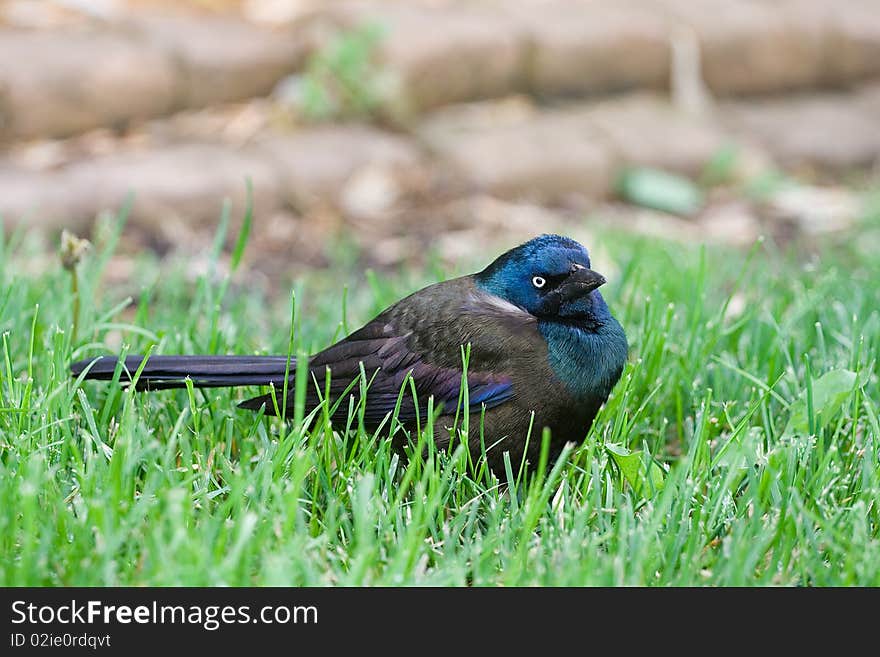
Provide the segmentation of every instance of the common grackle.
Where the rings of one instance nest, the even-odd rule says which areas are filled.
[[[588,251],[575,240],[556,235],[542,235],[503,254],[481,272],[428,286],[393,304],[356,332],[309,358],[310,383],[306,393],[306,413],[319,405],[329,375],[331,403],[346,394],[358,399],[361,364],[368,384],[363,418],[368,428],[376,428],[400,403],[397,417],[405,427],[424,426],[430,396],[442,413],[435,423],[434,440],[439,447],[448,446],[462,390],[463,346],[468,345],[467,386],[470,415],[469,448],[476,459],[484,447],[489,465],[496,473],[503,473],[503,451],[509,451],[512,464],[526,458],[533,467],[537,463],[543,427],[551,429],[551,457],[555,457],[567,441],[581,441],[623,370],[628,350],[626,336],[597,289],[607,281],[591,268]],[[293,385],[289,383],[287,404],[281,398],[288,356],[208,356],[150,356],[135,386],[141,390],[183,387],[188,377],[196,388],[274,384],[276,392],[244,400],[239,406],[275,414],[277,408],[293,409]],[[106,356],[73,363],[72,374],[91,379],[111,380],[118,358]],[[128,356],[124,362],[123,379],[128,380],[141,364],[143,356]],[[348,402],[344,398],[333,419],[348,411]],[[290,382],[297,363],[289,363]]]

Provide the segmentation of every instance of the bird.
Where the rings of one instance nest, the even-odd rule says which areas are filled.
[[[293,381],[297,368],[307,366],[310,380],[304,399],[307,414],[324,401],[337,406],[330,419],[334,423],[348,412],[351,396],[360,405],[365,427],[375,431],[393,413],[407,431],[392,437],[394,447],[403,454],[414,429],[425,426],[432,398],[435,415],[432,439],[440,450],[465,439],[472,458],[485,457],[490,470],[503,477],[505,451],[511,462],[534,469],[539,461],[543,431],[549,429],[549,463],[553,463],[568,442],[583,443],[597,413],[620,378],[628,357],[627,336],[598,289],[607,279],[592,269],[588,251],[581,243],[562,235],[542,234],[503,253],[481,271],[429,285],[396,302],[348,336],[300,363],[286,355],[161,355],[125,357],[120,381],[129,386],[137,369],[144,365],[134,385],[138,391],[185,387],[188,379],[197,388],[270,385],[274,390],[238,403],[243,409],[262,410],[268,415],[289,415],[294,406],[294,385],[287,385],[288,399],[281,399],[285,379]],[[119,358],[115,356],[101,356],[72,363],[71,374],[86,379],[113,380]],[[465,435],[454,422],[466,409],[471,422]],[[363,378],[367,381],[365,400],[361,400]]]

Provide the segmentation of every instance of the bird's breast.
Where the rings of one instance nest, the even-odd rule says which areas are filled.
[[[604,401],[619,378],[626,361],[628,349],[625,333],[615,319],[611,318],[595,329],[584,329],[568,323],[542,322],[538,327],[547,342],[549,363],[553,372],[573,397],[580,401]]]

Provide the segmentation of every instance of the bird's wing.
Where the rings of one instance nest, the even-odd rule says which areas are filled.
[[[331,403],[344,394],[360,396],[360,378],[362,374],[368,385],[363,419],[369,424],[377,424],[397,407],[400,399],[398,418],[404,423],[415,421],[417,412],[423,422],[426,417],[429,397],[433,397],[435,408],[442,405],[446,412],[453,412],[459,403],[463,367],[447,367],[433,364],[411,348],[411,331],[398,331],[391,323],[378,318],[347,338],[318,353],[312,358],[309,366],[311,378],[306,394],[306,409],[314,408],[325,393],[328,375]],[[502,403],[512,397],[512,386],[509,378],[491,372],[468,372],[467,385],[470,408],[478,411],[484,403],[488,409]],[[265,403],[267,414],[275,412],[270,394],[242,402],[243,407],[257,409]],[[349,405],[343,404],[340,411],[344,412]]]
[[[331,371],[331,387],[347,387],[349,383],[360,375],[361,365],[370,385],[366,396],[365,419],[379,421],[396,407],[403,387],[403,398],[398,415],[403,422],[415,419],[417,408],[422,415],[427,409],[429,397],[433,397],[435,407],[442,404],[446,412],[454,412],[459,401],[463,375],[460,355],[457,367],[439,364],[413,348],[415,327],[400,326],[390,318],[381,316],[344,340],[314,356],[310,365],[313,372]],[[509,378],[491,372],[470,370],[467,377],[469,403],[472,409],[479,409],[483,404],[490,408],[506,401],[512,394],[512,386]],[[415,387],[415,399],[412,395],[411,387]]]
[[[359,384],[350,387],[363,373],[368,384],[364,412],[365,422],[377,424],[400,404],[397,417],[404,423],[426,418],[429,397],[433,397],[434,407],[442,406],[445,413],[454,413],[459,404],[463,374],[463,346],[470,345],[467,379],[468,405],[473,413],[500,405],[514,397],[513,382],[504,368],[508,335],[516,331],[537,333],[526,313],[489,295],[474,292],[473,286],[456,279],[426,289],[399,302],[357,331],[312,357],[309,366],[314,381],[307,391],[306,408],[313,408],[325,391],[327,370],[330,374],[330,393],[333,400],[346,393],[359,397]],[[256,409],[265,403],[267,414],[274,411],[270,396],[265,395],[243,402],[244,407]]]

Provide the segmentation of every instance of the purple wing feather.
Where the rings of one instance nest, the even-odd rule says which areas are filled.
[[[310,383],[306,398],[307,409],[317,405],[325,392],[326,374],[329,370],[331,403],[347,392],[359,398],[361,386],[351,383],[360,377],[362,365],[368,386],[363,418],[370,424],[378,424],[400,404],[397,417],[404,423],[426,418],[429,398],[433,397],[435,408],[442,406],[446,413],[454,413],[460,398],[462,375],[460,368],[438,366],[427,362],[409,347],[409,333],[398,334],[391,325],[377,318],[347,338],[314,356],[308,365],[317,385]],[[471,411],[480,412],[482,407],[491,408],[503,403],[513,396],[512,382],[506,377],[484,372],[469,372],[467,378],[468,398]],[[265,404],[267,414],[275,413],[270,394],[243,401],[242,407],[257,409]],[[346,412],[347,404],[340,404],[340,412]]]

